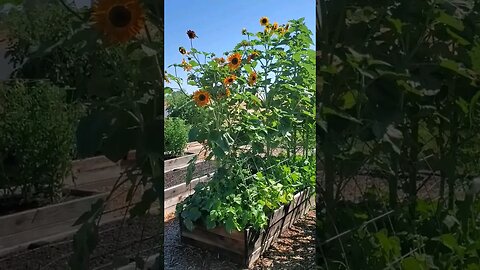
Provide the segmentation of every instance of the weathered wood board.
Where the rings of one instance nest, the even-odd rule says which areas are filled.
[[[74,222],[84,213],[90,209],[91,205],[99,199],[103,199],[108,195],[105,193],[99,193],[84,191],[77,194],[83,193],[84,197],[65,202],[54,204],[39,208],[25,211],[0,217],[0,250],[6,249],[13,246],[26,242],[30,242],[73,229]]]

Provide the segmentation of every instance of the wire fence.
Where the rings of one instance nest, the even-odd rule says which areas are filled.
[[[363,233],[369,241],[377,241],[376,235],[385,229],[387,233],[387,237],[395,237],[399,235],[396,225],[398,215],[402,213],[400,209],[391,209],[386,202],[380,204],[368,204],[368,200],[361,200],[368,197],[369,193],[375,193],[379,198],[388,192],[388,188],[387,179],[383,179],[379,177],[375,177],[371,170],[364,169],[357,175],[349,179],[340,187],[336,187],[341,189],[337,203],[346,207],[339,206],[335,209],[335,213],[342,211],[354,204],[367,203],[363,205],[363,210],[370,214],[368,218],[359,224],[352,225],[344,224],[346,220],[339,220],[332,216],[328,216],[327,211],[321,211],[327,209],[327,205],[322,195],[324,184],[323,176],[318,174],[317,179],[317,222],[329,223],[331,229],[330,236],[322,235],[322,232],[317,232],[317,263],[321,269],[329,270],[332,269],[360,269],[354,264],[353,253],[353,248],[358,242],[356,235]],[[432,172],[424,171],[419,174],[423,177],[418,186],[419,198],[432,201],[439,199],[438,173]],[[403,250],[402,252],[390,257],[390,259],[385,265],[383,269],[402,269],[404,261],[408,258],[413,257],[419,254],[424,254],[425,244],[420,237],[418,243],[409,250]],[[400,192],[399,195],[403,195],[403,199],[409,198]],[[339,253],[332,254],[332,250],[338,251]]]

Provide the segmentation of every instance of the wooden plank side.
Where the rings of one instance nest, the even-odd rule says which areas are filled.
[[[59,222],[36,227],[29,230],[16,233],[0,237],[0,250],[20,245],[20,244],[33,243],[40,239],[61,233],[66,232],[73,232],[78,229],[79,226],[72,226],[78,217]]]
[[[69,186],[79,186],[104,180],[108,179],[117,178],[121,176],[122,170],[120,166],[114,165],[115,166],[104,167],[92,170],[83,171],[75,173],[74,172],[75,180],[73,180],[71,175],[65,178],[64,185]]]
[[[189,239],[201,242],[207,247],[211,250],[217,251],[217,249],[223,250],[243,256],[245,255],[245,245],[244,241],[243,232],[237,233],[230,235],[221,235],[214,232],[198,226],[192,231],[190,231],[185,228],[181,228],[181,233],[182,239]],[[239,233],[242,237],[237,237]],[[235,238],[230,237],[235,235]]]
[[[204,249],[220,255],[224,258],[230,259],[231,261],[239,264],[243,264],[244,262],[243,260],[244,256],[243,254],[239,254],[225,249],[221,249],[206,243],[202,241],[204,240],[199,241],[188,237],[183,237],[182,235],[181,240],[181,241],[186,244]]]
[[[260,233],[251,230],[247,230],[247,257],[245,265],[251,267],[255,262],[276,240],[279,236],[299,219],[301,218],[309,211],[315,200],[315,196],[310,196],[310,198],[301,200],[301,203],[297,203],[295,208],[290,211],[284,211],[285,215],[267,228],[264,232]],[[304,198],[303,194],[302,196],[297,196],[297,198]]]
[[[195,186],[202,182],[206,182],[210,180],[212,178],[213,174],[214,173],[211,173],[206,175],[192,180],[188,186],[185,182],[181,184],[165,189],[164,192],[164,199],[167,200],[183,194],[189,190],[193,190]]]
[[[102,193],[62,203],[51,205],[14,214],[0,217],[0,236],[5,236],[33,229],[37,227],[56,223],[78,217],[85,212],[90,209],[91,205],[101,198],[105,198],[107,194],[106,193]]]
[[[306,189],[306,190],[300,192],[294,195],[294,197],[291,203],[287,205],[281,207],[273,212],[269,219],[269,226],[275,224],[278,220],[282,219],[285,215],[292,211],[306,200],[307,200],[310,195],[310,189]]]
[[[181,157],[168,160],[165,160],[164,163],[164,172],[172,170],[178,168],[186,166],[197,154],[191,154],[191,153]]]
[[[98,156],[84,159],[76,160],[72,161],[72,170],[75,172],[80,172],[99,169],[107,167],[115,166],[119,165],[115,163],[109,160],[109,159],[102,155],[103,156]]]

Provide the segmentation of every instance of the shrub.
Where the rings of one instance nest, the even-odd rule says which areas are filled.
[[[65,90],[46,83],[23,83],[17,82],[9,85],[0,85],[0,189],[9,190],[10,195],[20,189],[25,200],[30,202],[33,195],[44,195],[53,201],[61,192],[62,183],[70,165],[74,141],[75,124],[79,111],[73,106],[65,103]]]
[[[184,120],[179,118],[171,117],[167,117],[165,123],[165,128],[164,135],[165,137],[164,141],[165,149],[165,154],[170,157],[175,156],[181,156],[187,144],[188,140],[188,133],[189,129]]]
[[[170,117],[177,117],[185,120],[186,124],[191,125],[200,125],[205,122],[205,119],[207,119],[205,111],[200,108],[192,101],[191,97],[186,95],[180,91],[176,91],[165,97],[167,104],[166,110]]]

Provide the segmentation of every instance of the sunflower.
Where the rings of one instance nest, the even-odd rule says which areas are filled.
[[[192,65],[191,65],[184,60],[186,59],[182,59],[182,61],[181,65],[185,71],[190,71],[192,69]]]
[[[101,32],[113,43],[123,43],[128,41],[137,35],[145,25],[145,16],[143,8],[139,0],[97,0],[93,5],[93,9],[91,19],[93,22],[96,29]]]
[[[234,75],[229,75],[231,76],[227,76],[224,80],[224,84],[226,85],[230,85],[236,80],[236,76]]]
[[[183,47],[179,47],[179,52],[183,55],[187,54],[187,52],[185,48]]]
[[[257,75],[256,72],[251,72],[249,75],[249,85],[252,86],[256,83],[257,79]]]
[[[188,37],[191,39],[197,38],[198,37],[194,31],[192,30],[188,30],[187,33]]]
[[[259,56],[259,52],[257,51],[253,51],[247,58],[247,62],[249,63],[257,57]]]
[[[225,63],[225,59],[223,57],[217,58],[218,57],[214,58],[214,61],[218,63],[219,64],[224,64]]]
[[[244,48],[245,47],[249,46],[250,44],[248,41],[244,40],[241,42],[241,44]]]
[[[198,90],[194,92],[193,97],[194,100],[197,105],[201,107],[205,106],[209,103],[210,99],[210,95],[209,92],[202,90]]]
[[[170,81],[167,75],[167,73],[165,70],[164,75],[164,79],[166,83],[170,83]]]
[[[260,22],[261,25],[263,26],[267,26],[269,24],[269,20],[268,17],[261,17]]]
[[[233,70],[237,70],[241,63],[241,57],[240,53],[233,53],[235,54],[230,55],[227,60],[228,60],[229,64],[228,64],[230,69]]]
[[[278,23],[276,22],[275,21],[272,27],[273,31],[276,31],[278,28]]]

